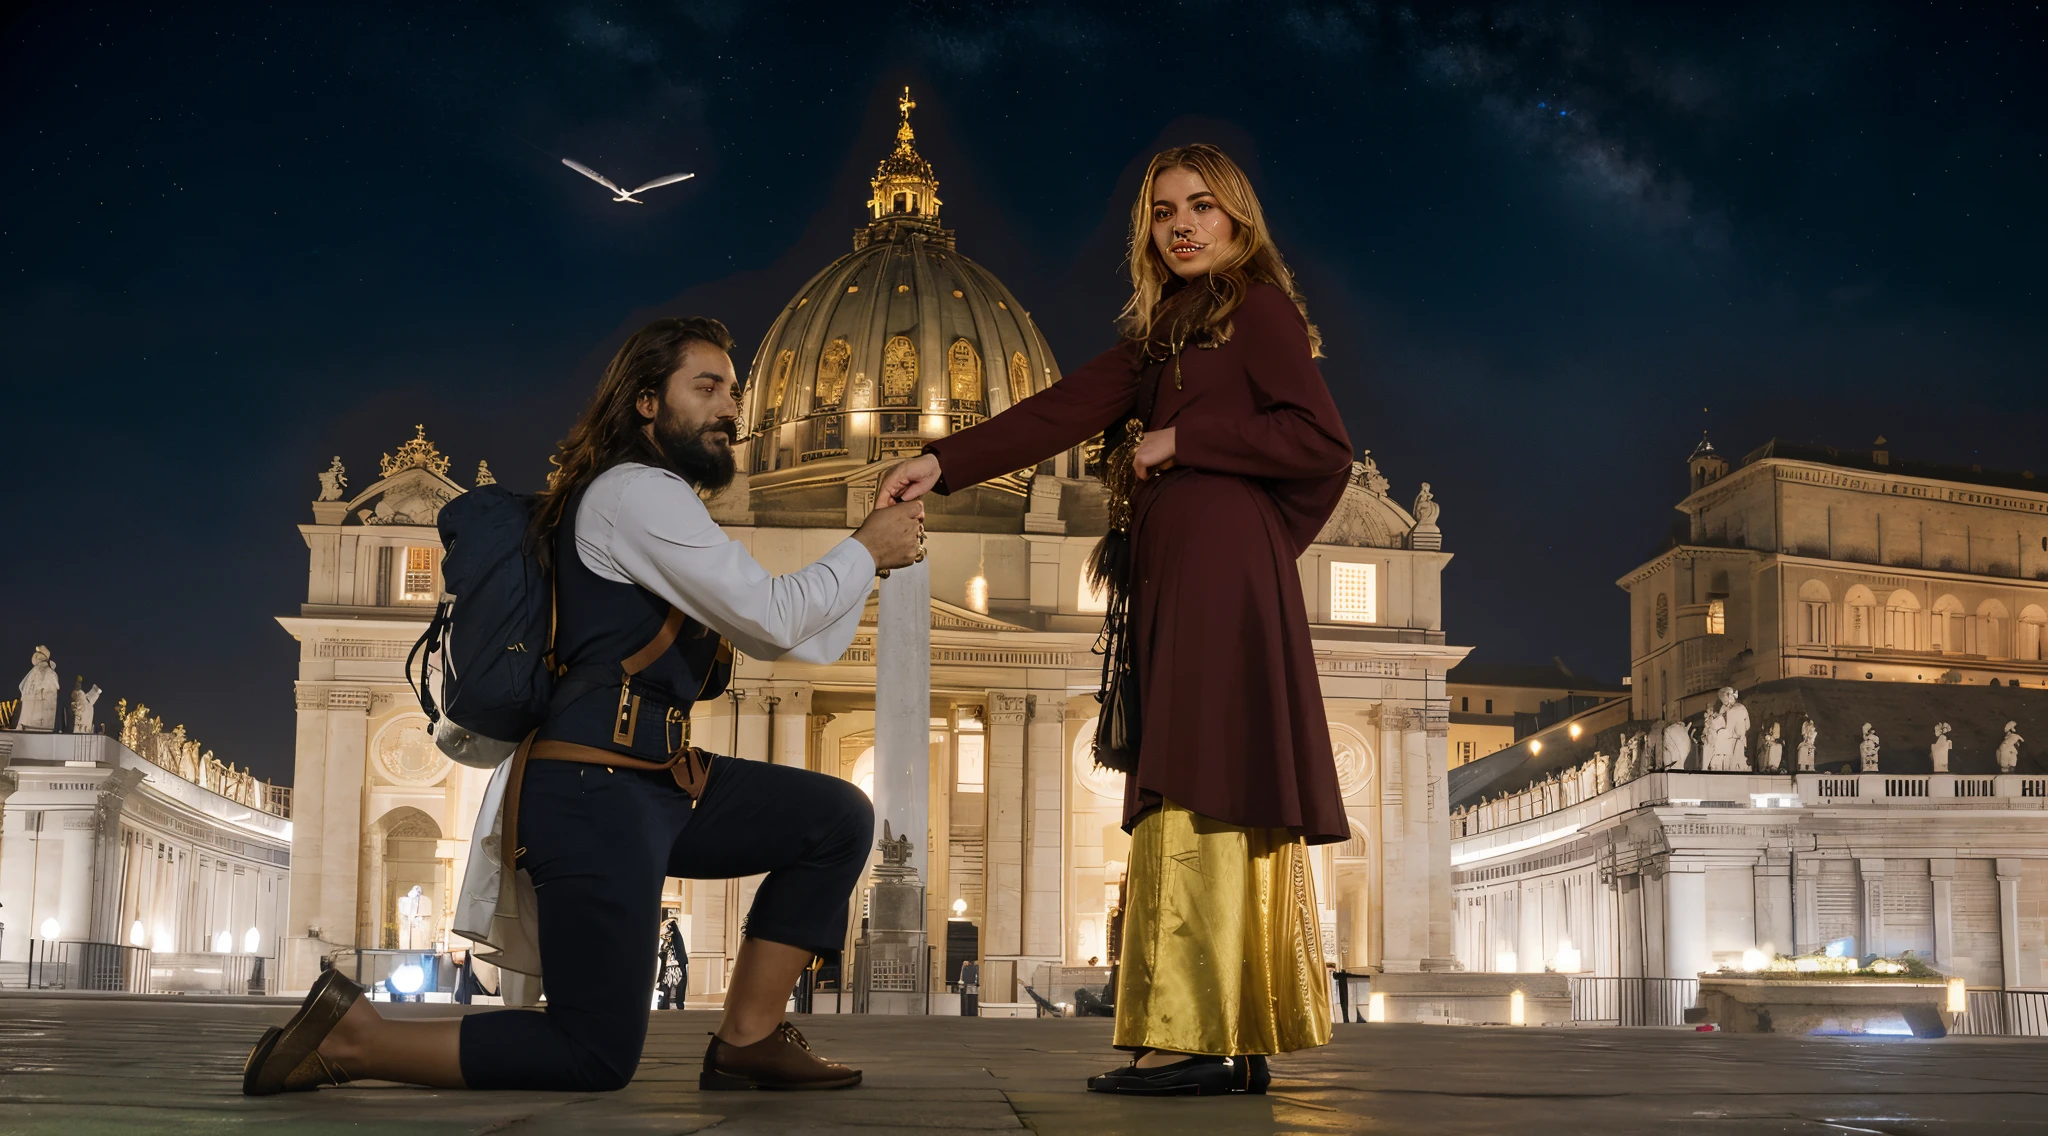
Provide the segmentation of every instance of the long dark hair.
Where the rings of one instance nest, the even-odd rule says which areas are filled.
[[[647,437],[636,404],[641,394],[651,391],[659,396],[691,343],[703,343],[730,353],[735,343],[724,323],[708,317],[669,317],[651,322],[629,337],[613,357],[584,411],[558,447],[546,488],[537,496],[527,535],[528,548],[549,572],[553,572],[553,534],[565,516],[569,500],[601,473],[628,460],[668,469],[671,463]]]

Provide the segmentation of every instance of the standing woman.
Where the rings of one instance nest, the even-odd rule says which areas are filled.
[[[1215,146],[1195,145],[1163,151],[1152,159],[1133,210],[1129,260],[1134,291],[1120,318],[1121,342],[1050,387],[983,424],[933,443],[884,479],[883,500],[955,491],[1037,463],[1109,430],[1104,469],[1113,531],[1096,557],[1112,592],[1106,640],[1132,662],[1139,728],[1130,752],[1098,744],[1097,759],[1127,768],[1124,828],[1132,834],[1114,1045],[1138,1053],[1132,1064],[1089,1079],[1095,1091],[1162,1095],[1265,1089],[1265,1055],[1326,1044],[1331,1030],[1326,976],[1303,846],[1348,838],[1296,563],[1339,502],[1350,468],[1352,447],[1315,362],[1319,343],[1244,172]]]

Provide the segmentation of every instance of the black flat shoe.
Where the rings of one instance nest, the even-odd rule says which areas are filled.
[[[1231,1092],[1261,1095],[1266,1093],[1271,1081],[1271,1075],[1266,1056],[1257,1054],[1235,1056],[1232,1060],[1233,1070]]]
[[[1178,1062],[1150,1068],[1140,1068],[1133,1064],[1117,1068],[1090,1078],[1086,1083],[1088,1091],[1134,1095],[1225,1095],[1231,1090],[1234,1065],[1227,1057],[1198,1055]]]

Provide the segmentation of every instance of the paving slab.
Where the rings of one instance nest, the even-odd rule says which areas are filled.
[[[1393,1024],[1339,1026],[1331,1046],[1274,1061],[1274,1089],[1264,1097],[1129,1099],[1083,1092],[1084,1078],[1117,1062],[1103,1019],[996,1020],[819,1015],[794,1019],[819,1052],[865,1069],[865,1084],[851,1091],[801,1094],[699,1092],[695,1075],[716,1014],[690,1011],[656,1013],[639,1075],[624,1091],[608,1094],[468,1093],[373,1083],[253,1100],[238,1095],[241,1062],[263,1027],[286,1020],[289,1002],[0,994],[0,1136],[75,1136],[392,1133],[396,1136],[536,1136],[568,1132],[626,1136],[797,1134],[804,1136],[1032,1132],[1047,1136],[1160,1136],[1361,1133],[1879,1133],[1913,1136],[2048,1133],[2048,1042],[2032,1039],[1791,1037],[1647,1029],[1506,1029]],[[462,1012],[455,1006],[396,1007],[418,1016]]]

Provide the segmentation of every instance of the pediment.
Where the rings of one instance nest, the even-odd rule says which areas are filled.
[[[1026,631],[1030,629],[973,610],[933,598],[930,602],[932,630],[1006,632]],[[860,625],[871,627],[878,625],[879,590],[869,596],[862,613]]]
[[[375,483],[348,503],[347,512],[349,518],[363,525],[395,524],[433,526],[442,507],[466,490],[443,474],[424,467],[414,467],[401,470]]]
[[[1404,509],[1382,493],[1375,493],[1365,484],[1355,479],[1347,487],[1336,509],[1316,538],[1315,543],[1356,547],[1403,548],[1405,535],[1415,527],[1414,518]]]

